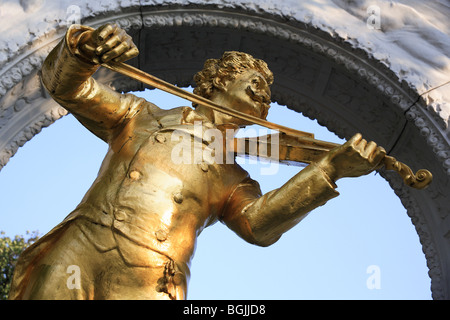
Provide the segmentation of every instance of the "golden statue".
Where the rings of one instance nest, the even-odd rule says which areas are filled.
[[[115,25],[108,24],[96,29],[78,25],[69,28],[64,38],[47,57],[42,68],[42,80],[47,90],[55,100],[69,111],[89,130],[110,145],[101,167],[98,176],[78,206],[58,225],[22,254],[17,264],[9,299],[185,299],[190,272],[189,268],[198,236],[204,228],[221,221],[247,242],[260,246],[269,246],[278,240],[282,234],[297,224],[312,210],[338,195],[335,182],[342,177],[355,177],[367,174],[378,168],[386,157],[385,149],[367,141],[358,134],[341,146],[336,146],[313,161],[280,188],[262,195],[258,184],[237,164],[212,162],[174,163],[171,149],[179,142],[172,139],[171,134],[176,130],[187,132],[191,140],[199,139],[193,129],[195,123],[201,120],[203,130],[243,127],[251,122],[219,111],[199,103],[194,108],[182,107],[166,110],[132,94],[121,94],[97,82],[91,77],[101,64],[117,65],[139,54],[129,35]],[[265,62],[241,52],[226,52],[221,59],[207,59],[203,70],[194,77],[197,84],[194,94],[250,117],[264,120],[269,109],[271,84],[274,77]],[[69,270],[75,267],[81,279],[78,286],[68,285]],[[207,141],[201,141],[202,148],[207,148]]]

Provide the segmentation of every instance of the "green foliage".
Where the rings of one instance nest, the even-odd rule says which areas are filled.
[[[11,282],[15,265],[22,251],[36,241],[39,237],[38,233],[37,231],[31,232],[27,231],[28,239],[26,239],[22,236],[16,235],[13,239],[6,237],[4,232],[0,232],[0,300],[7,300],[10,289]]]

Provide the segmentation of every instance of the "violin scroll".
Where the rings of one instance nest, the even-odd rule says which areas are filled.
[[[407,165],[397,160],[391,156],[387,156],[383,159],[383,163],[386,169],[396,171],[402,178],[405,184],[411,187],[418,189],[423,189],[427,187],[432,181],[433,177],[430,171],[423,169],[418,170],[415,174]]]

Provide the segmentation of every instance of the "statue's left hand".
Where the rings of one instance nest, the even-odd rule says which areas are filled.
[[[139,52],[132,39],[126,32],[115,24],[106,24],[93,31],[85,32],[81,39],[78,46],[84,57],[96,64],[99,64],[110,61],[121,62],[128,60],[137,56]]]
[[[382,161],[386,154],[385,149],[379,146],[373,141],[368,142],[362,138],[361,134],[355,134],[351,139],[344,144],[331,150],[317,162],[317,165],[334,181],[344,177],[356,177],[368,174],[380,166]]]

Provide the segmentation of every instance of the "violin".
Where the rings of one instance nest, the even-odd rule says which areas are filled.
[[[262,157],[271,160],[275,160],[288,165],[303,166],[309,164],[318,160],[331,150],[341,145],[339,144],[315,139],[312,133],[301,131],[287,127],[217,104],[210,100],[175,86],[167,82],[136,68],[122,62],[110,61],[102,64],[102,66],[148,85],[192,102],[196,104],[203,105],[212,109],[226,114],[279,132],[279,133],[259,137],[247,138],[236,138],[226,147],[237,155]],[[410,167],[391,156],[387,155],[383,158],[382,163],[387,170],[392,170],[398,173],[402,178],[405,184],[416,189],[422,189],[428,186],[432,181],[433,176],[429,170],[421,169],[414,173]],[[279,150],[271,150],[276,147]]]
[[[303,166],[317,161],[333,148],[340,146],[340,144],[304,137],[300,138],[282,133],[277,134],[271,134],[259,137],[243,138],[235,138],[230,148],[239,156],[260,157],[268,160],[277,161],[286,165]],[[391,156],[385,155],[382,161],[382,165],[388,170],[392,170],[398,173],[401,177],[406,185],[418,189],[423,189],[431,183],[433,177],[430,171],[425,169],[421,169],[414,173],[410,167]],[[273,148],[279,149],[274,151]]]

